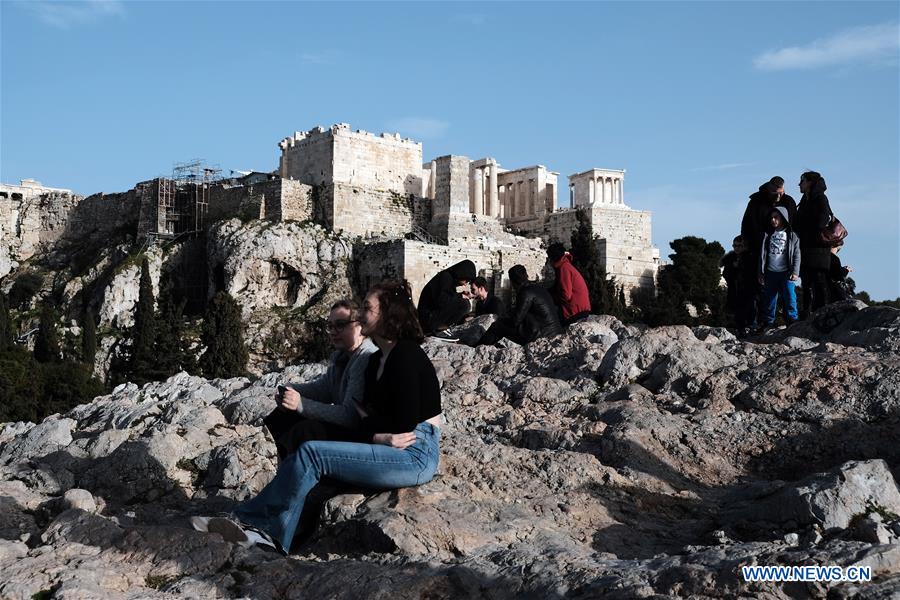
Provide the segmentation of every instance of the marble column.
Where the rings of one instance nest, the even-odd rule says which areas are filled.
[[[474,185],[474,192],[473,213],[475,214],[484,215],[484,171],[480,168],[476,168],[474,171],[475,180]]]
[[[588,205],[591,206],[594,204],[596,195],[596,179],[592,177],[589,183],[588,188]]]
[[[621,177],[618,181],[619,199],[619,203],[623,205],[624,205],[624,181]]]
[[[500,213],[498,197],[499,193],[498,186],[498,181],[497,164],[491,164],[489,168],[490,169],[489,176],[488,204],[489,208],[488,214],[494,217],[498,217]]]

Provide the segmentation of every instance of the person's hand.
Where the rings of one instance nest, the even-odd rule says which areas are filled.
[[[397,434],[385,433],[377,433],[373,435],[373,443],[385,445],[399,449],[403,449],[415,443],[416,439],[415,431]]]
[[[800,278],[795,274],[791,274],[789,278],[792,281],[796,281]]]
[[[845,268],[846,268],[848,272],[853,272],[853,270],[854,270],[852,266],[847,265]]]
[[[281,407],[289,411],[296,411],[300,403],[301,396],[295,389],[288,387],[284,392],[281,399]]]

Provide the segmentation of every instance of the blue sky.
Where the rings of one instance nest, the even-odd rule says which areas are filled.
[[[272,170],[278,165],[277,141],[295,131],[340,122],[373,132],[396,131],[423,142],[425,160],[445,154],[495,157],[507,169],[539,163],[560,173],[561,203],[568,203],[566,176],[593,167],[626,168],[625,199],[630,206],[653,211],[653,238],[665,257],[670,240],[693,234],[731,245],[749,194],[773,175],[781,175],[797,201],[799,174],[809,168],[824,173],[834,211],[851,230],[842,256],[860,286],[877,298],[900,297],[900,78],[898,49],[900,6],[897,2],[800,2],[461,3],[25,2],[1,1],[0,178],[6,183],[29,177],[85,194],[128,190],[136,182],[170,172],[173,162],[200,157],[229,170]]]

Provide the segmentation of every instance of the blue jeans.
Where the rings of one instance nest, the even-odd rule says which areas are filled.
[[[274,478],[257,496],[241,504],[233,513],[241,521],[267,532],[285,551],[289,551],[307,495],[323,476],[348,483],[372,488],[389,489],[419,485],[432,479],[438,467],[440,429],[424,421],[416,427],[416,443],[402,450],[384,445],[363,443],[326,441],[311,441],[304,443],[280,465]]]
[[[776,272],[766,270],[764,278],[764,284],[762,292],[764,321],[766,325],[772,325],[776,317],[778,299],[781,295],[788,320],[797,320],[798,315],[795,288],[794,282],[789,279],[790,271]]]

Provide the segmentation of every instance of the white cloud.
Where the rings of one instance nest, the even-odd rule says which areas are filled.
[[[856,63],[884,63],[896,64],[900,45],[900,28],[897,23],[886,23],[877,25],[853,28],[838,33],[830,37],[818,39],[805,46],[788,47],[763,53],[754,59],[755,68],[762,70],[778,70],[807,69]]]
[[[750,166],[754,165],[756,163],[725,163],[723,164],[692,168],[691,171],[721,171]]]
[[[438,119],[426,117],[404,117],[389,121],[387,125],[386,129],[390,131],[396,131],[400,133],[416,139],[429,138],[434,138],[442,136],[449,129],[449,123]]]
[[[20,2],[19,6],[32,14],[39,20],[45,24],[62,29],[68,29],[72,27],[96,22],[103,18],[124,15],[124,4],[118,0],[88,0],[81,2],[63,2],[39,0],[28,2]]]

